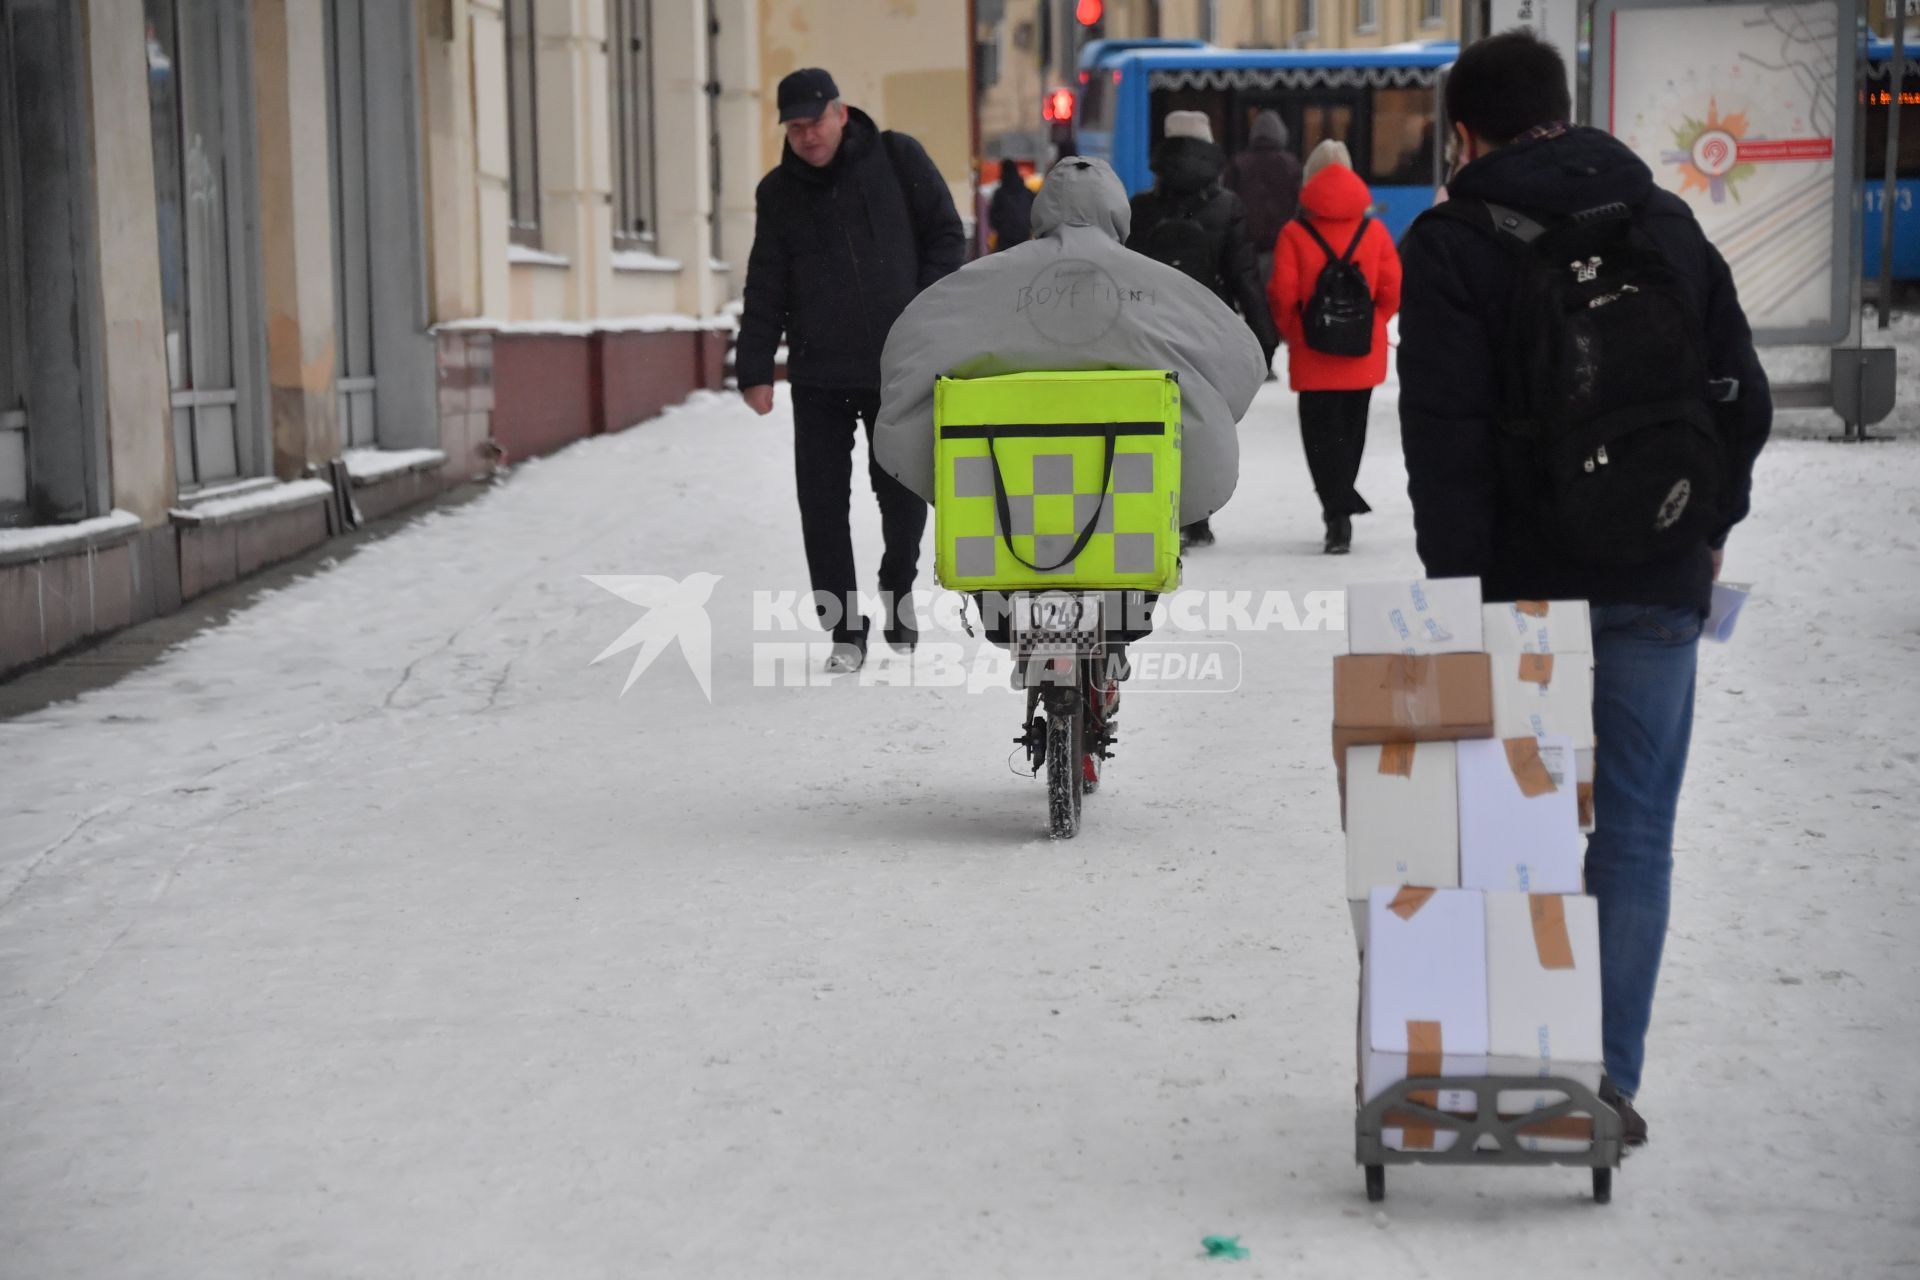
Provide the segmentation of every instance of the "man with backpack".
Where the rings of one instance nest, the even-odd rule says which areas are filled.
[[[1372,390],[1386,380],[1388,344],[1387,327],[1401,300],[1401,270],[1390,232],[1367,212],[1373,204],[1373,193],[1353,171],[1346,144],[1329,137],[1316,146],[1309,159],[1299,215],[1280,231],[1268,290],[1273,316],[1289,347],[1289,384],[1298,394],[1302,443],[1322,512],[1326,554],[1346,554],[1351,550],[1352,516],[1372,511],[1355,486],[1365,447]]]
[[[1752,468],[1771,426],[1771,399],[1728,268],[1681,199],[1656,187],[1649,169],[1622,144],[1601,131],[1571,125],[1565,66],[1558,51],[1518,30],[1464,49],[1445,86],[1451,168],[1447,201],[1422,216],[1403,238],[1404,291],[1400,359],[1402,435],[1420,555],[1430,576],[1478,576],[1489,601],[1584,599],[1590,602],[1595,673],[1595,830],[1587,844],[1586,885],[1599,901],[1607,1097],[1621,1111],[1630,1145],[1646,1141],[1646,1125],[1634,1104],[1668,916],[1674,822],[1691,733],[1698,637],[1729,530],[1747,515]]]
[[[1211,122],[1203,112],[1177,111],[1167,114],[1164,139],[1149,160],[1156,179],[1153,189],[1131,198],[1132,228],[1125,246],[1178,269],[1212,290],[1221,300],[1241,313],[1269,363],[1279,343],[1258,273],[1256,247],[1247,236],[1247,210],[1237,195],[1221,186],[1227,162],[1224,151],[1213,141]],[[1209,546],[1215,541],[1208,520],[1202,520],[1181,530],[1184,545]]]
[[[779,116],[788,137],[781,161],[756,190],[756,230],[749,258],[735,362],[741,395],[755,412],[766,416],[773,409],[776,354],[783,333],[787,336],[794,411],[796,473],[803,539],[813,591],[833,632],[829,671],[855,671],[865,660],[870,625],[856,604],[857,581],[848,522],[855,424],[864,424],[870,440],[879,405],[881,351],[894,321],[920,291],[958,268],[965,259],[966,239],[948,187],[922,146],[907,134],[881,131],[865,113],[844,104],[829,73],[811,67],[791,73],[778,86]],[[879,574],[886,641],[895,648],[911,648],[918,636],[910,601],[927,514],[926,504],[871,461],[868,473],[881,510],[885,548]]]

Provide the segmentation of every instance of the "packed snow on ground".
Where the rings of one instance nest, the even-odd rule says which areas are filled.
[[[1042,839],[1044,788],[1007,767],[1020,706],[1008,692],[946,687],[753,687],[751,592],[803,587],[784,395],[770,420],[717,396],[519,469],[492,491],[311,570],[109,688],[0,725],[0,1270],[20,1277],[922,1276],[1857,1276],[1910,1274],[1920,1259],[1914,820],[1920,765],[1920,440],[1853,447],[1784,439],[1762,461],[1754,520],[1733,538],[1726,576],[1759,584],[1732,646],[1703,649],[1697,737],[1680,825],[1674,922],[1642,1099],[1655,1135],[1598,1209],[1577,1170],[1393,1170],[1382,1209],[1367,1205],[1352,1154],[1355,973],[1327,730],[1335,631],[1237,633],[1245,680],[1233,694],[1128,694],[1121,751],[1075,842]],[[1305,592],[1417,572],[1390,390],[1377,399],[1355,555],[1324,558],[1289,394],[1273,386],[1246,423],[1243,485],[1188,568],[1192,588]],[[590,665],[643,611],[583,576],[687,575],[714,573],[712,702],[671,649],[621,698],[632,652]],[[879,524],[862,481],[854,507],[864,572],[876,564]],[[1238,1235],[1250,1258],[1201,1261],[1204,1235]]]

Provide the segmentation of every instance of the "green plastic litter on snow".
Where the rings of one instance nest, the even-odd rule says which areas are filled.
[[[1250,1251],[1239,1244],[1239,1237],[1211,1235],[1203,1238],[1202,1243],[1206,1251],[1206,1257],[1213,1258],[1245,1259],[1250,1255]]]

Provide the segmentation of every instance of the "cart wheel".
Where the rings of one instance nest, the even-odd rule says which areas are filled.
[[[1366,1165],[1365,1170],[1366,1189],[1369,1202],[1382,1202],[1385,1197],[1385,1170],[1383,1165]]]
[[[1593,1199],[1596,1204],[1605,1205],[1610,1203],[1612,1191],[1612,1168],[1595,1168],[1592,1172],[1592,1183]]]

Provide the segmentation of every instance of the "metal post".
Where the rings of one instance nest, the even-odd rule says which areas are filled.
[[[1892,298],[1894,226],[1898,206],[1897,175],[1902,92],[1905,57],[1904,29],[1906,25],[1905,0],[1887,0],[1893,21],[1893,47],[1890,71],[1888,120],[1884,178],[1879,280],[1878,329],[1889,328]]]
[[[1852,92],[1849,100],[1855,113],[1853,169],[1853,184],[1863,205],[1865,198],[1865,175],[1867,96],[1870,85],[1868,49],[1869,32],[1864,21],[1864,5],[1843,6],[1843,16],[1850,20],[1849,30],[1855,30],[1855,54],[1852,60]],[[1849,330],[1844,345],[1851,345],[1857,351],[1864,346],[1863,296],[1864,292],[1864,236],[1862,219],[1857,212],[1850,220],[1851,267],[1850,272]],[[1828,437],[1834,442],[1863,442],[1867,437],[1864,423],[1841,411],[1842,433]],[[1830,354],[1828,404],[1839,411],[1840,396],[1834,385],[1840,373]],[[1855,354],[1854,392],[1848,399],[1857,407],[1861,402],[1860,364],[1865,359]]]

